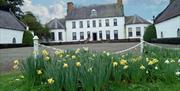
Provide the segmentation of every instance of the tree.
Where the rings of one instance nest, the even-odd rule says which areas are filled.
[[[152,25],[148,26],[146,30],[145,31],[143,38],[145,41],[151,42],[151,40],[157,38],[156,29],[153,23]]]
[[[25,44],[32,45],[33,43],[33,36],[31,32],[29,31],[25,31],[23,35],[23,44]]]
[[[20,19],[20,18],[23,14],[23,13],[20,7],[23,5],[23,0],[0,0],[0,9],[8,11],[11,10],[11,12],[13,12],[16,17]]]
[[[42,26],[42,25],[34,15],[30,12],[26,12],[26,14],[22,16],[21,21],[24,23],[29,26],[29,30],[34,32],[34,34],[38,36],[40,39],[44,39],[48,40],[48,39],[50,36],[49,37],[50,33],[49,35],[49,30],[46,26]]]

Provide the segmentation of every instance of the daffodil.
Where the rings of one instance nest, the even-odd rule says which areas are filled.
[[[180,76],[180,72],[178,70],[175,74],[178,76]]]
[[[17,65],[19,65],[19,61],[18,60],[14,60],[14,64]]]
[[[68,68],[68,64],[66,63],[64,63],[63,68]]]
[[[118,66],[118,62],[113,62],[113,67],[114,67]]]
[[[111,54],[108,52],[105,54],[108,56]]]
[[[37,70],[37,74],[40,75],[42,75],[43,71],[42,73],[42,70]]]
[[[76,62],[76,67],[80,67],[81,65],[81,63],[80,62]]]
[[[144,70],[145,68],[144,64],[143,66],[142,64],[140,67],[141,70]]]
[[[13,68],[13,69],[17,70],[19,68],[18,65],[14,65]]]
[[[123,59],[120,60],[120,65],[127,65],[127,61]]]
[[[180,63],[180,59],[179,58],[178,63]]]
[[[84,50],[87,51],[90,49],[87,47],[83,47]]]
[[[149,61],[148,60],[148,65],[152,65],[157,63],[159,61],[157,59],[153,59]]]
[[[158,70],[158,67],[156,65],[155,70]]]
[[[77,55],[80,51],[80,50],[79,47],[75,52]]]
[[[170,63],[168,59],[167,61],[166,59],[165,64],[169,64]]]
[[[42,53],[44,56],[48,56],[49,54],[50,53],[46,50],[43,50]]]
[[[175,61],[176,60],[171,60],[171,63],[174,63]]]
[[[92,72],[93,67],[90,67],[88,70],[88,72]]]
[[[48,56],[44,58],[45,61],[49,61],[50,60],[50,56],[49,58]]]
[[[55,82],[53,78],[49,78],[47,81],[49,85],[50,84],[51,85],[55,83],[53,82]]]
[[[150,71],[146,71],[146,74],[150,73],[148,72]]]
[[[126,65],[122,68],[124,69],[128,69],[128,65]]]
[[[22,79],[24,79],[24,76],[22,75],[19,77]]]
[[[75,59],[76,59],[76,56],[74,55],[70,58]]]

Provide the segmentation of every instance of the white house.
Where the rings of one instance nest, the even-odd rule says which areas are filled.
[[[4,11],[0,10],[0,44],[21,44],[22,42],[23,34],[26,29],[26,26],[21,22],[12,14],[9,12]]]
[[[170,2],[166,9],[161,12],[156,18],[155,21],[155,25],[157,33],[157,38],[173,38],[180,37],[180,0],[170,0]]]
[[[55,36],[51,38],[54,40],[50,42],[68,42],[87,41],[92,41],[111,40],[115,40],[133,38],[140,38],[144,33],[144,28],[148,26],[150,23],[144,19],[138,16],[130,16],[128,17],[124,16],[124,10],[122,0],[117,0],[117,3],[112,4],[98,5],[94,5],[78,7],[75,7],[73,3],[68,1],[67,6],[67,14],[65,18],[65,21],[64,28],[57,28],[57,26],[63,26],[63,24],[61,20],[55,19],[51,21],[47,24],[50,29],[51,34],[52,36],[54,35]],[[63,38],[62,41],[59,41],[59,32],[63,32],[62,33]],[[131,27],[132,36],[127,34],[130,34],[130,29],[128,33],[128,31]],[[54,25],[53,29],[52,25]]]
[[[66,37],[65,24],[65,20],[63,19],[56,19],[58,18],[51,20],[48,24],[47,22],[47,26],[50,30],[51,38],[50,42],[65,42],[66,40],[65,41]]]
[[[125,20],[126,18],[125,25],[126,31],[125,36],[126,34],[126,39],[129,38],[127,39],[138,38],[143,37],[144,33],[146,29],[151,23],[137,15],[133,15],[135,16],[126,16]]]

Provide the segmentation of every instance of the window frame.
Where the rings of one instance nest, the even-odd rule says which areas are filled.
[[[118,24],[117,19],[113,19],[113,22],[114,26],[118,26]]]
[[[72,40],[77,40],[77,33],[76,32],[72,32]]]
[[[83,28],[83,21],[79,21],[79,28]]]
[[[76,22],[74,20],[72,23],[72,29],[75,29],[76,27]]]
[[[99,27],[102,27],[102,20],[99,20]]]
[[[106,40],[110,40],[111,39],[110,36],[110,30],[106,30]]]
[[[58,38],[61,42],[63,39],[63,37],[62,32],[58,32]],[[61,38],[60,36],[61,33]]]
[[[96,20],[94,20],[92,21],[93,25],[93,28],[97,27],[96,26]]]
[[[118,30],[114,30],[114,40],[118,40],[118,36],[119,36]]]
[[[103,36],[102,31],[99,31],[99,38],[102,39],[103,39]]]
[[[50,32],[50,37],[51,41],[55,41],[55,32]]]
[[[109,19],[105,19],[105,23],[106,27],[110,26],[109,21]]]
[[[132,27],[131,29],[129,26],[128,31],[128,37],[133,37]]]
[[[80,32],[80,40],[84,40],[84,32]]]

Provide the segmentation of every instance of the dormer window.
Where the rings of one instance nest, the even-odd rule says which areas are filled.
[[[91,17],[97,17],[97,11],[94,9],[92,9],[91,12]]]

